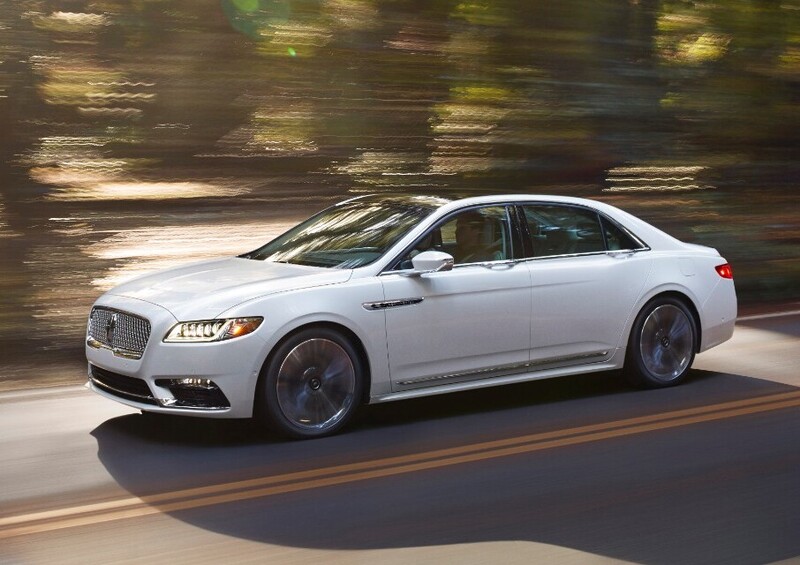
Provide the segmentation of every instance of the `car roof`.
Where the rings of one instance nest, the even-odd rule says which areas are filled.
[[[613,215],[622,214],[628,216],[623,211],[615,207],[596,200],[577,197],[542,194],[504,194],[473,196],[462,198],[405,194],[399,193],[381,193],[358,196],[341,202],[340,205],[352,202],[371,202],[404,206],[416,206],[438,211],[437,215],[446,214],[452,211],[472,206],[498,204],[536,202],[584,206]],[[632,215],[629,219],[635,219]]]
[[[378,193],[358,196],[348,199],[343,202],[365,201],[427,206],[433,208],[449,207],[458,208],[473,205],[514,202],[549,202],[593,206],[600,203],[596,201],[577,197],[539,194],[508,194],[486,195],[457,198],[438,196],[404,194],[400,193],[390,193],[382,194]]]
[[[667,248],[683,247],[687,245],[638,217],[612,205],[596,200],[578,197],[543,194],[504,194],[473,196],[462,198],[450,198],[446,197],[413,195],[398,193],[380,193],[361,196],[345,201],[366,200],[374,202],[393,203],[400,205],[427,207],[435,212],[423,224],[429,223],[458,210],[472,206],[515,203],[548,203],[570,205],[587,207],[604,214],[619,222],[647,243],[648,247]]]

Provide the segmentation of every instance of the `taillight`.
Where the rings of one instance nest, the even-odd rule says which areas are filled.
[[[730,264],[727,263],[722,265],[716,266],[715,269],[719,275],[723,278],[728,279],[733,279],[733,273],[732,268]]]

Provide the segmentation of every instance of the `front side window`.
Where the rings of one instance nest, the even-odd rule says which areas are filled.
[[[251,259],[332,268],[357,268],[371,263],[380,257],[396,242],[436,208],[421,200],[418,204],[411,200],[394,201],[385,199],[381,200],[358,200],[338,205],[325,210],[280,236],[264,246],[241,257]]]
[[[415,243],[402,257],[396,267],[400,269],[412,269],[411,261],[415,255],[427,250],[441,251],[452,255],[456,265],[505,260],[513,258],[509,217],[505,206],[489,206],[480,208],[474,208],[460,212],[450,217],[430,230]]]

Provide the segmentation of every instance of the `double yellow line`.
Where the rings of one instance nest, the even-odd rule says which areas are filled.
[[[485,460],[626,436],[657,430],[800,406],[800,390],[789,392],[603,423],[418,453],[246,480],[168,492],[144,497],[130,497],[103,502],[0,518],[0,539],[150,515],[158,513],[166,513],[337,485]]]

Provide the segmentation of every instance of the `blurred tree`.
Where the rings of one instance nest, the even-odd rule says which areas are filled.
[[[128,228],[173,226],[192,221],[214,222],[231,215],[248,220],[273,212],[269,204],[280,199],[339,198],[352,192],[385,190],[436,193],[542,191],[598,197],[624,206],[684,238],[719,247],[737,266],[737,285],[745,297],[796,297],[800,273],[800,222],[795,185],[800,177],[797,155],[800,125],[800,3],[796,0],[578,0],[523,2],[516,0],[20,0],[0,3],[0,172],[0,252],[4,275],[0,280],[0,340],[8,345],[0,356],[15,357],[20,348],[52,351],[68,341],[79,344],[83,319],[97,282],[121,265],[96,260],[91,246]],[[33,347],[23,330],[36,328]]]

